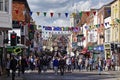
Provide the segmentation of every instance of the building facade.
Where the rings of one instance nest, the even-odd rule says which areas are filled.
[[[8,30],[12,29],[12,0],[0,0],[0,67],[1,69],[1,66],[3,71],[5,64],[4,66],[5,59],[5,55],[6,57],[5,52],[5,47],[9,40],[8,39]]]
[[[111,34],[112,38],[111,36],[111,42],[112,42],[114,46],[113,47],[113,52],[116,53],[117,57],[117,65],[119,65],[120,67],[120,53],[119,55],[120,51],[120,0],[116,0],[112,2],[111,3],[111,13],[112,25],[111,29],[112,35]]]

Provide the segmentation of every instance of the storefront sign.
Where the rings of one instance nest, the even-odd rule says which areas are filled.
[[[110,44],[109,43],[105,43],[104,45],[104,49],[110,49]]]
[[[88,50],[93,50],[93,48],[94,47],[90,46],[89,45]]]

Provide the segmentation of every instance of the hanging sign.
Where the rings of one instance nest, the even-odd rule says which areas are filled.
[[[22,52],[22,49],[19,47],[16,48],[12,51],[16,54],[18,54]]]

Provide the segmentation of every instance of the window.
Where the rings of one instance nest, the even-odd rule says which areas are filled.
[[[5,0],[5,11],[8,12],[9,10],[9,0]]]
[[[3,11],[3,0],[0,0],[0,11]]]
[[[9,0],[0,0],[0,11],[4,11],[8,12],[9,10]]]

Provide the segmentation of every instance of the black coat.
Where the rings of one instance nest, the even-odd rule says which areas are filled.
[[[17,64],[17,60],[16,59],[12,59],[10,62],[10,70],[11,68],[14,72],[16,70]]]
[[[64,59],[60,59],[62,60],[59,60],[59,67],[63,67],[67,64],[66,63]]]

